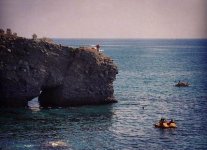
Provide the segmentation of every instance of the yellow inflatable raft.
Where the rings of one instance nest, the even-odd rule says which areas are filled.
[[[176,123],[172,122],[173,123],[169,123],[165,122],[167,123],[161,123],[163,124],[158,123],[154,125],[156,128],[176,128],[176,126],[177,128]]]

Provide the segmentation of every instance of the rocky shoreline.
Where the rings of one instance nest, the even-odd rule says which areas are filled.
[[[39,102],[42,107],[64,107],[69,106],[92,105],[112,103],[116,101],[113,95],[114,92],[113,87],[113,82],[115,79],[118,72],[117,66],[114,64],[112,59],[97,51],[91,48],[73,48],[56,44],[41,40],[28,39],[16,36],[10,36],[3,34],[0,37],[0,106],[15,107],[22,107],[27,106],[27,103],[35,97],[39,97]]]

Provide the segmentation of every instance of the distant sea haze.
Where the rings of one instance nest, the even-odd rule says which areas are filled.
[[[203,150],[207,149],[207,133],[206,129],[207,119],[207,79],[207,40],[193,39],[172,40],[136,39],[54,39],[55,43],[75,47],[100,45],[103,53],[112,58],[117,65],[119,70],[114,86],[115,97],[119,102],[115,104],[100,106],[90,106],[50,109],[31,109],[37,105],[31,102],[30,109],[0,109],[0,148],[5,149],[46,149],[59,144],[61,148],[70,149],[170,149],[180,150],[187,149],[199,149]],[[168,119],[174,119],[177,124],[177,129],[160,129],[154,128],[154,124],[158,122],[161,117]],[[190,87],[176,87],[175,85],[178,81],[190,82]]]

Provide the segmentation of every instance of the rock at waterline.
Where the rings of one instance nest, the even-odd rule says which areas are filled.
[[[0,36],[0,105],[2,106],[17,107],[26,106],[28,101],[35,97],[39,96],[40,105],[44,107],[53,106],[57,107],[86,105],[103,104],[116,102],[113,95],[113,82],[118,72],[116,65],[113,63],[112,59],[90,48],[72,48],[59,45],[40,40],[41,41],[18,37]]]

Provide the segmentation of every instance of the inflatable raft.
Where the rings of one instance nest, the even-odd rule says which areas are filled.
[[[176,128],[177,127],[176,123],[172,122],[174,123],[169,123],[165,122],[167,123],[161,123],[163,124],[158,123],[154,125],[156,128]]]

